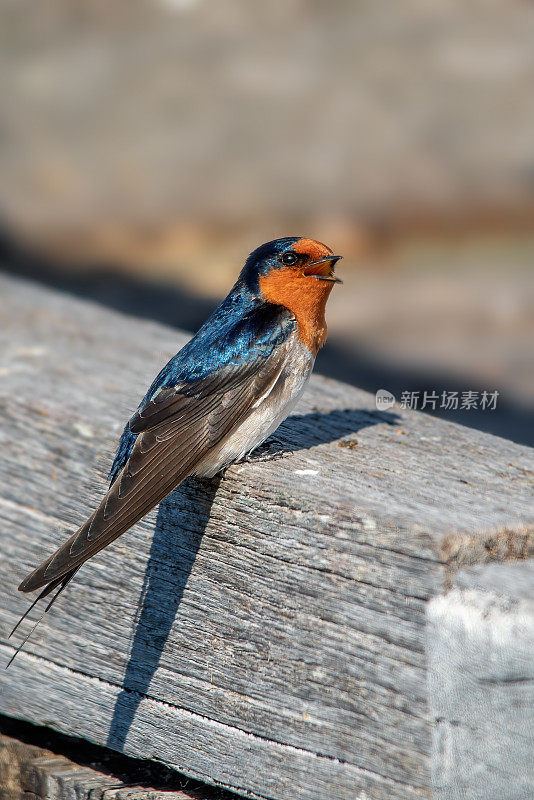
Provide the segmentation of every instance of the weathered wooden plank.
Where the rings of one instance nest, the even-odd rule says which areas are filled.
[[[294,452],[280,461],[234,465],[220,482],[187,483],[83,570],[22,655],[2,679],[0,710],[108,745],[133,755],[157,758],[189,774],[268,798],[384,798],[428,797],[430,740],[424,648],[425,601],[445,584],[459,565],[526,556],[532,549],[532,453],[527,448],[398,408],[379,415],[369,394],[315,376],[295,416],[283,426],[282,437]],[[2,389],[0,423],[3,458],[0,468],[0,578],[8,596],[0,615],[2,632],[12,625],[27,602],[14,590],[20,578],[65,537],[97,501],[117,436],[156,370],[186,339],[181,333],[135,320],[5,277],[1,282]],[[1,646],[6,658],[13,644]]]
[[[455,582],[457,587],[446,595],[432,600],[428,608],[428,639],[430,709],[434,722],[434,800],[532,800],[534,792],[534,561],[521,564],[491,564],[460,572]]]

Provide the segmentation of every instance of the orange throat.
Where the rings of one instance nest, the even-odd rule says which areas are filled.
[[[271,303],[283,306],[293,314],[296,320],[299,338],[315,357],[327,339],[327,327],[325,317],[325,309],[327,301],[333,286],[332,282],[319,280],[315,278],[300,274],[294,270],[281,268],[273,270],[268,274],[259,278],[260,289],[265,300]]]

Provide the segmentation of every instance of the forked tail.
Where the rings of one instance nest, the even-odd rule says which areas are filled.
[[[20,618],[10,633],[8,639],[13,635],[35,606],[39,601],[45,598],[50,594],[59,586],[59,589],[45,607],[41,615],[34,624],[15,651],[6,666],[6,670],[28,641],[39,624],[71,580],[79,569],[79,565],[63,576],[51,581],[38,596]]]

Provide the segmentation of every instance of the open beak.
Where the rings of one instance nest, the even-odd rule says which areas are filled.
[[[343,283],[334,273],[335,264],[343,257],[339,255],[332,255],[308,264],[302,273],[307,276],[312,276],[318,279],[338,283]]]

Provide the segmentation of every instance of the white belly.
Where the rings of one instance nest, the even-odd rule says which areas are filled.
[[[309,351],[303,346],[296,336],[277,381],[256,404],[242,422],[227,436],[207,454],[197,466],[194,474],[199,477],[212,477],[223,468],[238,460],[256,448],[276,430],[284,419],[288,416],[298,401],[310,376],[315,359]]]

